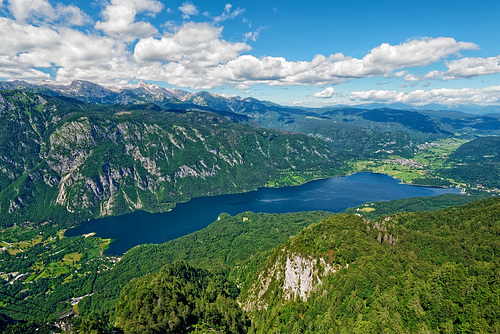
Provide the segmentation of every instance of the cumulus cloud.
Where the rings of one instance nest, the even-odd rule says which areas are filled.
[[[14,59],[19,54],[32,52],[36,50],[49,50],[55,47],[58,43],[59,34],[53,29],[46,27],[38,27],[18,22],[5,18],[0,17],[0,31],[2,31],[2,43],[0,43],[0,55]]]
[[[500,73],[500,56],[495,57],[483,58],[464,58],[451,61],[446,63],[448,69],[443,75],[443,80],[446,80],[462,78],[469,78],[476,77],[482,75],[490,75]]]
[[[65,79],[71,74],[71,79],[78,78],[77,74],[86,71],[100,71],[101,78],[97,81],[101,82],[105,76],[114,77],[125,75],[123,69],[127,64],[125,45],[117,42],[112,38],[94,35],[89,35],[75,29],[59,27],[57,30],[44,26],[39,27],[15,21],[5,18],[0,18],[0,29],[3,33],[3,43],[0,43],[0,77],[7,79],[17,79],[21,78],[30,80],[51,78],[48,74],[38,70],[38,68],[50,68],[57,69],[57,76],[65,72]],[[113,62],[122,65],[113,67]]]
[[[477,47],[474,43],[458,42],[451,38],[443,38],[414,40],[394,46],[386,44],[375,48],[362,59],[352,58],[339,53],[328,56],[317,55],[310,61],[289,61],[282,57],[257,57],[247,54],[239,55],[239,53],[251,49],[244,43],[230,43],[221,39],[221,29],[206,23],[200,24],[191,22],[181,27],[174,34],[166,35],[160,39],[148,38],[138,42],[134,51],[134,59],[138,62],[146,63],[155,62],[162,70],[154,74],[157,80],[164,80],[170,83],[195,88],[209,88],[227,83],[251,85],[257,84],[280,85],[335,85],[351,79],[378,76],[390,76],[396,70],[406,67],[426,65],[462,50],[473,49]],[[405,71],[398,71],[397,75],[405,75]],[[172,73],[179,73],[179,77],[175,77]],[[165,77],[161,78],[160,73],[165,73]],[[194,38],[197,43],[190,43]],[[192,78],[191,85],[188,78]]]
[[[188,22],[181,27],[174,33],[165,34],[161,39],[151,38],[142,39],[136,44],[134,52],[134,59],[139,62],[177,62],[188,64],[193,67],[210,67],[225,63],[235,58],[243,51],[249,50],[251,48],[244,43],[230,43],[221,38],[222,27],[215,27],[208,23],[202,23]]]
[[[371,50],[370,54],[366,55],[363,59],[364,65],[368,68],[388,68],[397,69],[405,67],[422,66],[426,66],[443,58],[459,52],[463,50],[475,50],[479,48],[476,44],[467,42],[458,42],[452,38],[440,37],[438,38],[425,38],[412,40],[395,46],[385,43]]]
[[[24,21],[29,18],[34,16],[39,17],[54,17],[55,13],[54,9],[47,0],[9,0],[9,10],[14,17],[19,21]]]
[[[71,26],[82,26],[88,23],[91,23],[92,21],[89,16],[81,11],[78,7],[72,5],[66,6],[61,4],[57,4],[55,8],[56,15],[62,22],[67,24]]]
[[[72,5],[64,5],[59,3],[54,7],[46,0],[10,0],[8,9],[18,22],[34,22],[40,24],[47,23],[74,26],[81,26],[92,21],[89,17],[77,7]]]
[[[101,30],[108,35],[122,38],[126,40],[134,40],[137,38],[149,36],[154,34],[158,31],[151,23],[142,21],[136,22],[136,15],[141,12],[147,12],[154,15],[160,12],[164,8],[160,1],[153,0],[111,0],[111,3],[103,10],[102,15],[104,17],[104,21],[98,21],[95,25],[96,29]]]
[[[316,92],[313,96],[317,98],[328,98],[332,97],[335,92],[334,88],[332,87],[328,87],[322,91],[318,92]]]
[[[318,55],[311,61],[299,61],[293,62],[281,57],[265,57],[259,58],[249,55],[244,55],[228,62],[221,72],[228,80],[240,80],[248,84],[263,83],[274,85],[338,84],[350,79],[392,74],[393,71],[406,67],[424,66],[462,50],[477,49],[474,43],[458,42],[451,38],[424,38],[419,40],[414,40],[394,46],[384,44],[371,50],[371,52],[361,59],[347,57],[339,53],[328,56]]]
[[[445,62],[445,64],[449,69],[445,71],[437,71],[435,70],[423,75],[419,75],[409,74],[404,77],[404,80],[410,82],[436,79],[445,80],[443,81],[449,80],[469,78],[473,78],[484,75],[492,75],[500,73],[500,56],[495,57],[483,58],[478,57],[470,58],[468,57]]]
[[[398,78],[402,77],[408,74],[408,71],[406,70],[402,71],[399,71],[395,73],[394,74],[395,77]]]
[[[183,14],[183,18],[185,19],[189,19],[190,17],[191,16],[198,15],[198,12],[199,13],[197,8],[193,3],[189,2],[185,2],[182,6],[179,7],[179,9]]]
[[[244,84],[240,84],[235,87],[235,88],[239,90],[247,90],[251,87],[249,86]]]
[[[417,90],[410,92],[400,92],[385,90],[355,91],[350,94],[350,101],[363,102],[402,103],[416,105],[424,105],[434,103],[445,105],[454,105],[469,104],[488,105],[500,103],[500,86],[490,86],[490,87],[474,89],[472,88],[454,89],[444,88],[434,89],[426,91],[422,90]]]

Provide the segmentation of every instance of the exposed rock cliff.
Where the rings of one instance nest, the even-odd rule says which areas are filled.
[[[354,215],[334,215],[317,224],[311,225],[300,232],[281,247],[270,253],[262,263],[248,265],[249,269],[255,266],[260,269],[253,272],[252,278],[238,281],[243,292],[240,296],[240,303],[245,310],[250,312],[257,311],[299,300],[306,301],[313,295],[317,296],[323,294],[325,284],[333,279],[342,271],[352,270],[351,265],[355,264],[359,255],[359,250],[367,245],[371,247],[394,247],[398,241],[397,226],[397,218],[389,217],[377,222],[371,222]],[[245,272],[245,265],[241,268],[235,268],[235,272]],[[360,246],[351,246],[360,239]]]
[[[219,115],[200,111],[182,112],[165,112],[154,106],[99,106],[20,92],[0,92],[1,127],[8,130],[0,133],[0,169],[5,172],[0,178],[0,210],[10,222],[21,219],[50,220],[56,215],[67,218],[68,223],[78,219],[98,217],[123,213],[141,209],[156,211],[171,209],[175,203],[186,201],[193,197],[247,191],[262,186],[283,174],[291,172],[303,174],[306,179],[338,175],[346,169],[343,158],[323,142],[306,136],[261,129],[231,122]]]
[[[303,255],[295,253],[287,254],[283,248],[275,260],[274,265],[268,267],[261,272],[253,285],[250,287],[248,295],[243,306],[244,309],[248,311],[268,308],[268,301],[278,295],[281,300],[294,300],[298,298],[305,301],[313,290],[322,284],[322,280],[327,274],[336,272],[341,266],[328,263],[321,257],[316,258],[311,256]]]

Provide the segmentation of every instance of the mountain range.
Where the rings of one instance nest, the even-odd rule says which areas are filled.
[[[193,93],[178,89],[161,87],[154,83],[139,81],[137,85],[117,86],[105,86],[82,80],[74,80],[70,82],[62,82],[42,80],[38,84],[34,84],[20,80],[0,82],[0,89],[18,89],[49,94],[55,94],[79,99],[91,103],[114,104],[120,103],[124,104],[135,102],[147,101],[151,102],[174,103],[178,102],[189,103],[221,110],[240,112],[249,107],[249,104],[254,105],[251,109],[262,110],[269,108],[273,109],[306,110],[312,108],[302,107],[283,107],[268,101],[262,101],[252,98],[244,98],[237,96],[226,97],[204,91]],[[462,105],[453,105],[427,104],[417,106],[401,103],[370,103],[357,105],[337,105],[333,108],[379,109],[384,108],[408,110],[430,111],[434,110],[443,111],[455,111],[473,114],[489,114],[500,113],[500,106]],[[333,107],[325,107],[322,109],[328,109]]]
[[[7,298],[1,300],[0,332],[51,332],[62,314],[80,313],[69,322],[82,333],[107,331],[184,333],[225,332],[229,333],[434,332],[443,330],[463,332],[498,332],[498,232],[499,198],[469,203],[498,194],[500,166],[500,114],[476,115],[450,110],[413,110],[379,107],[291,108],[249,98],[219,96],[208,92],[190,93],[141,82],[137,86],[124,88],[105,87],[84,81],[56,84],[44,81],[37,85],[19,81],[0,83],[0,231],[0,275]],[[89,219],[144,210],[154,212],[171,210],[176,204],[196,197],[249,191],[264,186],[284,186],[357,172],[370,164],[417,175],[415,184],[458,185],[466,188],[469,196],[453,195],[428,199],[409,199],[351,209],[349,216],[321,212],[286,214],[256,214],[248,212],[232,217],[225,214],[205,229],[161,245],[143,245],[132,249],[120,259],[103,253],[110,241],[91,236],[64,237],[64,230]],[[7,309],[8,303],[24,305],[46,305],[45,310]],[[404,213],[400,212],[442,209],[435,212]],[[467,206],[447,208],[460,203]],[[27,323],[13,319],[35,320]]]
[[[261,129],[252,125],[233,122],[218,114],[195,109],[179,110],[164,110],[154,104],[97,105],[66,98],[55,97],[16,90],[0,92],[0,204],[3,226],[9,226],[23,220],[35,221],[70,222],[139,210],[164,211],[171,209],[175,204],[195,197],[248,191],[267,184],[290,184],[287,178],[290,174],[302,182],[315,178],[340,175],[347,173],[347,159],[344,153],[338,152],[323,141],[304,135]]]
[[[204,91],[193,93],[180,90],[160,87],[153,83],[139,82],[136,86],[122,87],[106,87],[86,81],[76,80],[71,82],[63,83],[43,81],[36,85],[22,81],[0,82],[0,90],[16,90],[70,98],[89,103],[105,105],[124,105],[152,103],[164,110],[197,110],[217,113],[235,122],[258,125],[262,127],[301,133],[326,141],[335,149],[349,151],[368,157],[380,158],[394,153],[408,157],[413,154],[415,145],[440,138],[459,136],[464,136],[470,139],[479,136],[500,134],[500,114],[490,114],[478,115],[452,110],[421,110],[401,108],[389,108],[383,105],[376,105],[376,110],[365,106],[357,106],[318,108],[299,108],[285,107],[271,102],[235,96],[226,97]]]

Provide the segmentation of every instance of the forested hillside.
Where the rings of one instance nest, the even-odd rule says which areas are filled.
[[[0,211],[2,215],[2,226],[9,226],[24,220],[39,222],[48,221],[66,226],[85,219],[127,213],[135,210],[162,211],[170,209],[177,203],[201,196],[248,191],[272,181],[276,185],[287,185],[291,173],[303,182],[315,178],[345,174],[348,169],[345,156],[332,149],[325,142],[302,135],[285,133],[231,122],[223,116],[201,111],[164,111],[155,105],[99,106],[71,100],[13,91],[5,91],[0,94],[0,167],[3,172],[0,178]]]
[[[63,312],[76,332],[123,330],[127,333],[150,332],[290,333],[471,332],[500,332],[496,319],[500,318],[499,285],[500,203],[498,198],[472,202],[499,193],[500,122],[496,116],[469,116],[461,113],[383,109],[368,110],[351,108],[295,109],[253,99],[227,98],[205,92],[193,94],[142,83],[136,88],[117,91],[79,80],[68,86],[4,84],[0,87],[22,89],[0,91],[0,272],[2,284],[0,332],[49,332]],[[406,182],[423,185],[460,186],[468,196],[451,195],[422,199],[411,198],[383,203],[368,203],[339,215],[323,212],[272,215],[247,212],[233,217],[223,213],[210,227],[161,245],[142,245],[127,252],[122,259],[103,253],[111,241],[89,235],[65,238],[64,229],[92,218],[128,213],[136,210],[165,211],[194,197],[243,192],[263,186],[286,186],[319,178],[343,175],[361,170],[389,174]],[[431,210],[436,212],[404,213]]]
[[[473,332],[495,332],[500,330],[498,322],[500,303],[498,299],[500,266],[498,254],[500,250],[500,200],[496,198],[455,208],[429,213],[398,214],[370,222],[356,216],[333,216],[316,225],[310,226],[286,244],[276,249],[249,282],[237,282],[243,286],[239,300],[250,313],[253,330],[258,333],[299,332],[316,333],[349,332],[358,333],[447,331],[464,333]]]
[[[500,283],[497,278],[500,274],[498,253],[500,249],[500,199],[492,198],[460,206],[434,212],[400,213],[369,221],[357,215],[331,215],[318,223],[308,224],[322,215],[311,215],[301,224],[300,214],[272,215],[272,220],[250,213],[224,218],[226,224],[216,224],[210,229],[168,243],[163,246],[144,246],[131,253],[118,272],[125,273],[124,268],[141,267],[141,262],[188,260],[166,265],[162,270],[146,265],[152,273],[139,275],[123,288],[114,312],[109,308],[110,321],[96,310],[84,312],[75,325],[80,328],[109,328],[116,326],[130,333],[148,331],[199,333],[206,331],[237,333],[326,333],[339,332],[362,333],[399,332],[409,333],[449,331],[463,333],[477,332],[490,333],[498,331]],[[274,249],[250,246],[265,240],[285,240],[266,236],[260,229],[286,223],[291,219],[307,228]],[[250,221],[261,222],[265,220],[242,234],[240,228]],[[232,232],[214,239],[221,232],[220,228],[230,228]],[[244,241],[246,232],[253,242],[240,242],[235,236],[240,235]],[[112,285],[114,281],[109,279],[106,284]]]
[[[449,156],[450,168],[441,170],[440,173],[442,176],[452,178],[469,186],[483,188],[495,188],[500,189],[500,136],[488,136],[475,139],[461,146]]]

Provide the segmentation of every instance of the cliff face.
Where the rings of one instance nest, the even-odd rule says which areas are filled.
[[[343,267],[327,262],[324,258],[295,253],[288,253],[286,248],[282,249],[264,265],[264,269],[260,271],[256,279],[246,292],[243,304],[243,309],[247,311],[266,309],[276,298],[282,302],[299,299],[305,302],[312,291],[321,286],[324,277],[330,273],[334,273]],[[345,267],[349,267],[347,263]]]
[[[380,222],[372,223],[354,215],[348,216],[336,215],[328,218],[320,223],[307,227],[281,247],[276,249],[268,255],[265,261],[259,264],[251,263],[234,270],[244,272],[246,268],[257,268],[249,282],[238,282],[242,290],[240,297],[240,302],[244,310],[251,312],[273,308],[299,300],[305,302],[312,296],[320,296],[324,293],[328,293],[324,284],[341,271],[350,270],[350,265],[355,263],[360,253],[352,244],[359,239],[364,248],[368,243],[376,248],[379,244],[395,245],[398,237],[394,233],[395,226],[390,217]],[[380,233],[385,233],[383,240]]]
[[[314,177],[340,175],[345,166],[342,157],[322,142],[305,136],[261,129],[231,122],[219,115],[203,112],[167,112],[148,105],[127,107],[98,106],[19,92],[2,92],[0,96],[0,124],[4,130],[0,135],[0,167],[4,172],[0,180],[0,210],[9,220],[30,219],[37,221],[51,219],[55,211],[59,215],[74,214],[76,218],[91,218],[123,213],[139,209],[152,211],[167,210],[177,203],[194,197],[252,190],[289,172],[301,174],[308,180]]]

